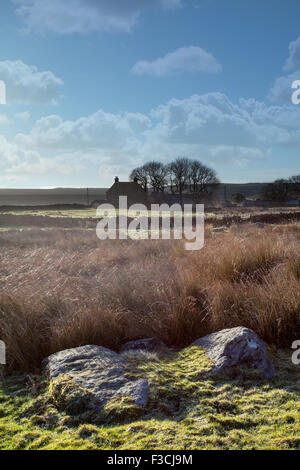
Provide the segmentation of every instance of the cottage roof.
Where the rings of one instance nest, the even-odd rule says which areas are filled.
[[[108,190],[107,192],[111,190],[116,190],[124,192],[129,192],[133,190],[135,191],[139,190],[143,190],[141,186],[136,182],[122,182],[118,181],[120,182],[115,182]]]

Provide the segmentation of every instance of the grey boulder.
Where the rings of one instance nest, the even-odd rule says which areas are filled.
[[[108,402],[118,397],[128,397],[133,399],[136,406],[141,407],[146,407],[148,400],[148,381],[143,379],[135,380],[128,380],[125,376],[125,372],[126,360],[116,353],[106,348],[99,346],[88,345],[72,349],[64,350],[56,353],[48,357],[44,362],[50,380],[66,376],[81,388],[91,393],[102,407]]]
[[[192,345],[204,348],[211,360],[216,364],[212,372],[229,374],[233,367],[240,365],[257,368],[263,371],[265,378],[270,379],[274,376],[274,366],[267,356],[267,346],[265,342],[261,340],[255,332],[250,329],[243,327],[235,327],[237,328],[226,329],[210,334],[195,341]]]
[[[161,341],[157,338],[153,337],[151,338],[147,338],[131,341],[128,342],[123,345],[120,350],[120,353],[131,351],[141,350],[151,352],[157,351],[166,348],[166,345]]]

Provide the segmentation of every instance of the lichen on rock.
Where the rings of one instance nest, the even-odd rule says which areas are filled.
[[[104,419],[108,415],[104,408],[111,402],[122,403],[122,399],[129,399],[136,409],[142,409],[146,407],[148,400],[148,383],[146,379],[131,380],[125,375],[126,360],[114,352],[100,346],[84,346],[77,348],[58,352],[45,360],[45,367],[50,380],[50,391],[57,408],[73,415],[78,415],[84,413],[94,413],[98,420]]]
[[[211,360],[215,362],[214,373],[221,373],[226,374],[230,373],[235,366],[243,366],[261,369],[266,379],[272,379],[274,374],[274,366],[268,356],[267,347],[266,343],[260,339],[256,333],[250,329],[243,327],[237,327],[235,328],[225,329],[198,339],[191,345],[204,348]]]

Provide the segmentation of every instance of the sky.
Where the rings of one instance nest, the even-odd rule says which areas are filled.
[[[150,160],[156,160],[166,163],[180,156],[196,159],[215,169],[221,181],[234,183],[271,181],[300,173],[300,105],[293,105],[291,84],[300,78],[300,0],[121,0],[0,0],[0,79],[6,85],[6,104],[0,104],[0,188],[103,187],[111,185],[116,174],[125,182],[132,169]]]

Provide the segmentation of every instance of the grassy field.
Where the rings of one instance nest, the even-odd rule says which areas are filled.
[[[96,208],[89,207],[77,209],[78,208],[59,209],[55,208],[51,209],[51,207],[41,209],[37,207],[24,209],[21,207],[0,208],[0,214],[6,215],[25,216],[29,215],[34,216],[61,217],[66,218],[97,218]],[[237,215],[248,218],[252,215],[266,214],[291,213],[291,214],[299,211],[299,207],[281,207],[259,208],[247,208],[237,206],[232,208],[209,208],[205,211],[205,215],[208,219],[216,217],[220,218]],[[149,216],[158,216],[158,212],[148,210],[145,215]],[[121,212],[117,209],[115,210],[116,215],[127,213],[125,211]],[[128,216],[134,215],[136,214],[128,212]],[[111,216],[115,215],[111,212]],[[109,211],[107,215],[109,216]]]
[[[99,241],[93,230],[49,230],[31,229],[0,232],[0,337],[7,344],[7,360],[0,392],[0,447],[11,449],[75,449],[79,448],[94,449],[300,449],[300,398],[299,367],[291,363],[291,343],[300,337],[300,224],[282,225],[267,225],[263,228],[251,224],[233,225],[224,233],[213,233],[207,225],[205,248],[196,252],[186,252],[183,241],[145,241],[119,240]],[[156,335],[171,348],[170,353],[130,355],[127,373],[133,377],[148,377],[150,385],[150,403],[144,414],[135,415],[125,403],[119,403],[117,409],[108,409],[107,418],[75,414],[71,416],[56,408],[55,401],[42,374],[41,362],[48,355],[59,350],[87,344],[98,344],[117,351],[128,340]],[[201,349],[187,347],[196,339],[210,332],[241,325],[253,329],[269,344],[269,352],[276,365],[276,377],[268,383],[255,371],[218,378],[211,376],[212,363]]]
[[[249,372],[241,377],[213,379],[210,375],[212,364],[201,349],[193,347],[179,352],[166,353],[160,357],[153,354],[127,355],[130,361],[128,372],[133,377],[147,377],[150,384],[150,400],[146,411],[135,415],[126,405],[118,404],[118,414],[113,415],[110,409],[105,420],[75,413],[71,415],[57,410],[47,386],[39,376],[11,376],[7,378],[6,385],[0,392],[0,449],[163,449],[167,450],[174,449],[300,449],[300,384],[298,370],[290,361],[290,352],[276,352],[273,357],[278,372],[270,385],[254,372]]]
[[[9,209],[1,209],[0,214],[7,214],[19,216],[29,215],[34,216],[60,217],[69,218],[95,218],[97,217],[95,208],[75,209],[61,209],[63,210],[55,209],[24,209],[20,208],[16,209],[11,208]]]

